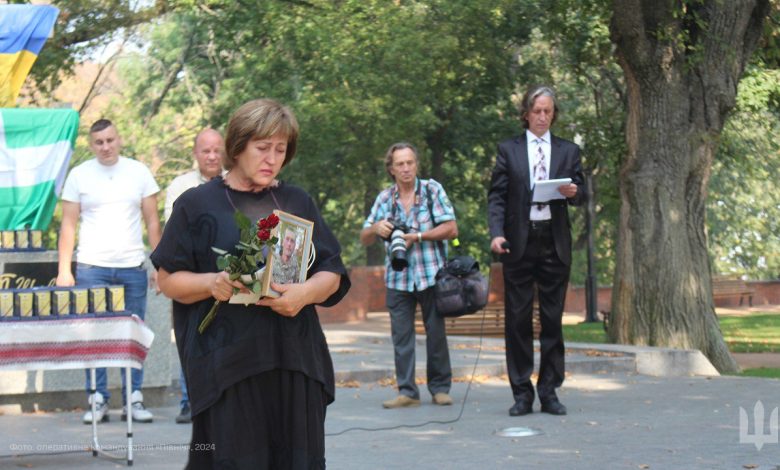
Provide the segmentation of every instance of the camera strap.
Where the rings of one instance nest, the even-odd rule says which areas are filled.
[[[433,209],[433,200],[427,183],[425,183],[425,200],[434,228],[438,225],[435,220]],[[398,190],[397,183],[393,188],[391,196],[391,218],[395,220],[397,213],[397,200],[400,196]],[[418,208],[415,213],[415,218],[419,213],[419,208],[423,194],[423,181],[428,181],[418,178],[417,181],[418,185],[416,192],[414,206]],[[443,241],[439,240],[434,241],[443,262],[446,263],[447,260]]]
[[[434,227],[438,225],[435,220],[433,209],[433,202],[431,194],[428,186],[426,184],[426,200],[430,216]],[[444,245],[444,242],[441,240],[437,240],[433,243],[435,243],[441,257],[442,262],[446,263],[447,261]],[[421,183],[421,193],[422,191],[422,181]]]

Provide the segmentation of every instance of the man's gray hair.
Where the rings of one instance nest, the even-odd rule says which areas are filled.
[[[559,113],[559,109],[557,99],[554,91],[551,87],[543,85],[537,85],[529,88],[523,96],[520,107],[520,115],[523,122],[523,127],[527,129],[529,126],[527,116],[533,107],[536,99],[541,96],[546,96],[552,99],[554,107],[554,111],[553,118],[550,124],[551,126],[556,121]]]

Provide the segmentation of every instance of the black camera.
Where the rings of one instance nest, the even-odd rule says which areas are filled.
[[[400,223],[392,219],[387,219],[393,226],[390,236],[384,240],[389,242],[388,250],[391,261],[391,266],[394,271],[402,271],[408,267],[408,261],[406,255],[407,251],[406,242],[403,235],[411,231],[409,227],[404,223]]]

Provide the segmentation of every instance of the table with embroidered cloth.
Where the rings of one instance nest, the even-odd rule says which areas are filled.
[[[54,317],[47,319],[4,321],[0,322],[0,370],[40,370],[91,369],[91,384],[95,384],[95,367],[125,367],[126,384],[130,384],[130,368],[141,369],[155,335],[136,315],[107,315]],[[97,434],[97,421],[92,421],[92,452],[95,457],[99,453],[112,456],[101,450]],[[132,419],[127,419],[127,464],[132,466]],[[131,386],[126,388],[126,402],[130,403]],[[91,400],[94,417],[96,400]]]

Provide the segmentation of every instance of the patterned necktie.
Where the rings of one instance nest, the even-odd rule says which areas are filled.
[[[548,178],[547,171],[545,165],[545,158],[544,153],[542,149],[542,139],[536,139],[537,145],[537,155],[536,162],[534,166],[534,180],[537,181],[547,180]],[[545,204],[537,204],[537,209],[542,210]]]

